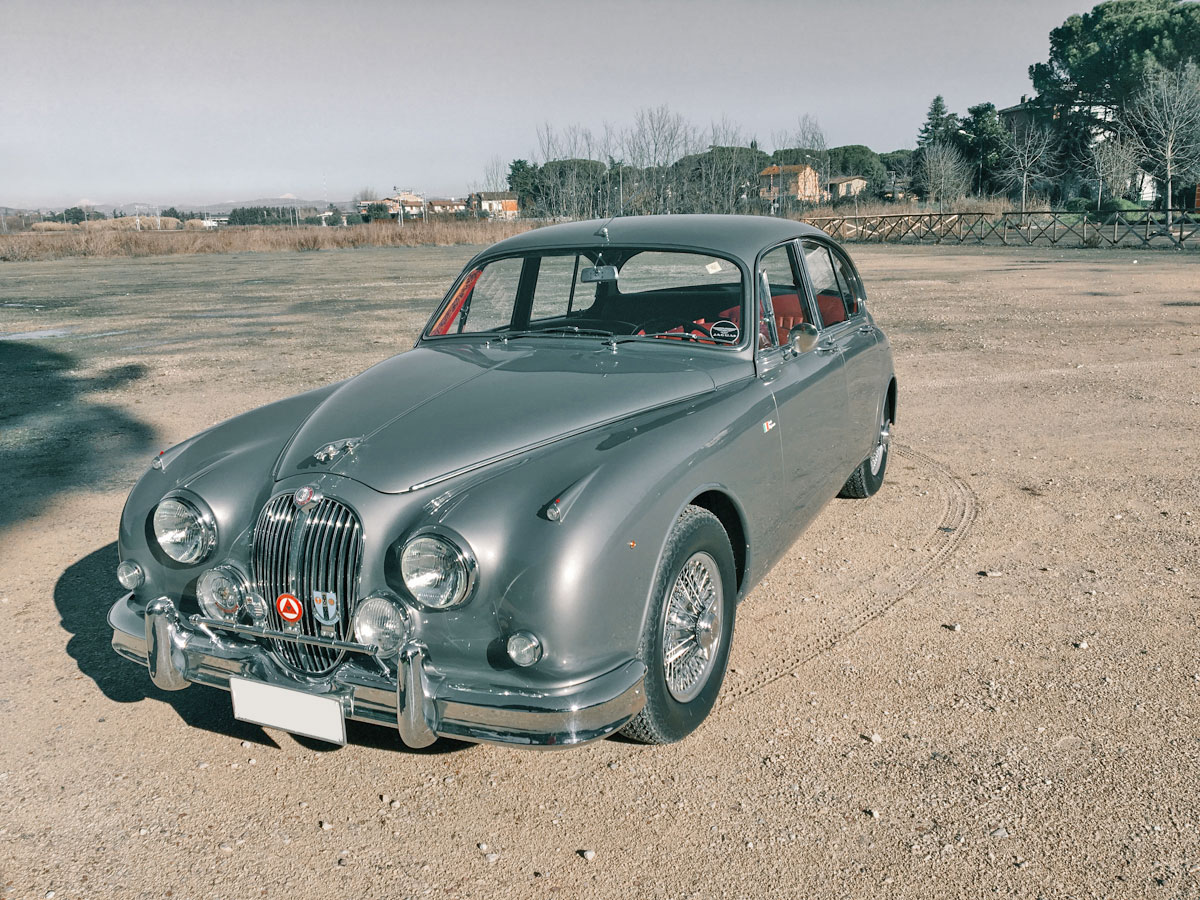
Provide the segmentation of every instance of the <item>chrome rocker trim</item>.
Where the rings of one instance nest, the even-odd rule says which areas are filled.
[[[440,736],[466,740],[546,748],[568,747],[606,737],[621,728],[643,708],[645,665],[634,659],[604,675],[564,691],[522,691],[449,684],[427,665],[427,648],[415,641],[407,642],[391,665],[398,669],[394,679],[347,661],[330,676],[305,678],[282,668],[262,645],[238,638],[238,633],[254,636],[278,636],[263,629],[231,625],[195,616],[185,619],[168,596],[152,600],[141,613],[129,592],[114,604],[107,619],[113,629],[112,646],[119,655],[148,667],[153,684],[164,690],[177,691],[196,683],[229,690],[230,677],[241,677],[339,699],[346,718],[396,727],[404,744],[414,748],[429,746]],[[375,648],[344,641],[349,652],[370,653]],[[228,639],[216,629],[232,632]],[[287,640],[294,635],[278,633]]]

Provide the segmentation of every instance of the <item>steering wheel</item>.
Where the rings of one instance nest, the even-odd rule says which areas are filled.
[[[632,333],[636,335],[640,332],[647,333],[668,333],[672,328],[680,327],[684,329],[683,333],[699,334],[706,340],[713,340],[710,329],[703,325],[694,322],[688,323],[664,317],[647,319],[635,326]]]

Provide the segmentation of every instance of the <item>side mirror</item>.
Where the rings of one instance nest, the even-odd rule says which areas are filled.
[[[580,281],[583,283],[609,283],[618,281],[618,273],[615,266],[605,265],[607,266],[586,267],[580,270]]]
[[[818,341],[818,331],[814,325],[805,322],[798,324],[791,329],[789,337],[789,345],[797,356],[813,349]]]

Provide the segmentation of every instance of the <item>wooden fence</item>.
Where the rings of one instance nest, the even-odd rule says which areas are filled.
[[[1091,247],[1139,247],[1200,249],[1200,211],[1173,210],[1168,224],[1163,211],[1139,211],[1104,213],[1076,213],[1051,211],[990,213],[932,213],[811,218],[804,220],[842,241],[849,242],[1032,245],[1037,244]]]

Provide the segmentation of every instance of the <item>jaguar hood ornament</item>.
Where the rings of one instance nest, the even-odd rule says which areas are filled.
[[[348,438],[337,440],[324,445],[311,455],[314,459],[322,463],[331,463],[344,456],[352,455],[361,442],[363,438]]]

